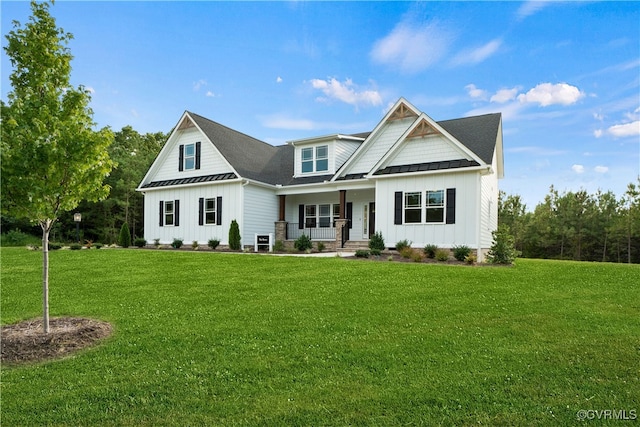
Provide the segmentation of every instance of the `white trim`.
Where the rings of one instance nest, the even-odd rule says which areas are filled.
[[[395,153],[400,150],[407,140],[407,138],[420,123],[424,120],[439,132],[459,150],[481,165],[487,165],[484,161],[464,145],[447,132],[425,113],[421,113],[415,121],[401,136],[373,167],[368,173],[368,177],[370,177],[378,170],[384,167],[388,161],[392,160]]]
[[[382,128],[400,105],[403,104],[414,112],[419,117],[421,113],[420,111],[405,99],[401,97],[389,110],[387,113],[369,135],[344,164],[337,171],[331,181],[334,181],[347,172],[351,164],[357,160],[365,149],[364,147],[368,147],[371,140],[375,139],[375,138]]]

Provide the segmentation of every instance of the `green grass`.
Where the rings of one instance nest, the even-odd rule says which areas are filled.
[[[258,425],[578,425],[577,410],[640,410],[640,266],[630,265],[521,260],[512,268],[356,261],[333,258],[304,258],[148,250],[85,250],[51,252],[51,316],[88,316],[112,322],[116,333],[100,346],[64,360],[22,367],[2,367],[2,424],[14,426],[49,425],[54,426]],[[2,248],[2,324],[41,316],[41,254],[19,248]]]

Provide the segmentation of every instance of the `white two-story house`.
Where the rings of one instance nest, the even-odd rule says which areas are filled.
[[[335,134],[292,141],[283,146],[273,146],[190,112],[184,113],[138,188],[145,196],[145,238],[169,243],[175,238],[203,243],[215,237],[226,245],[231,220],[239,223],[243,246],[253,246],[256,234],[274,234],[276,239],[290,243],[303,233],[334,248],[339,248],[350,242],[361,242],[364,247],[372,233],[380,232],[389,248],[405,238],[415,247],[434,244],[442,248],[465,245],[477,251],[478,259],[482,261],[491,244],[491,234],[497,227],[498,181],[503,175],[502,131],[501,114],[492,114],[436,122],[404,99],[399,99],[371,132],[356,134]]]

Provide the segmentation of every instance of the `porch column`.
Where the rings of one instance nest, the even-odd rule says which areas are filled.
[[[346,218],[346,194],[347,190],[339,190],[339,197],[340,209],[339,218],[336,222],[335,226],[336,230],[336,248],[342,248],[342,242],[349,239],[348,221]]]
[[[288,223],[285,219],[285,205],[286,195],[279,195],[279,208],[278,221],[275,222],[275,241],[281,240],[284,243],[287,239],[287,227]]]
[[[278,221],[285,221],[285,205],[286,195],[279,195],[279,216]]]
[[[340,206],[340,210],[339,219],[345,219],[346,217],[346,191],[348,190],[340,190],[340,200],[339,198]]]
[[[336,241],[335,239],[336,244],[336,248],[342,248],[343,233],[348,233],[347,223],[349,221],[346,219],[337,219],[336,222],[335,227]],[[345,237],[345,241],[348,240],[348,234]]]

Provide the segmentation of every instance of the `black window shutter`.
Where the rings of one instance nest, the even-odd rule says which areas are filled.
[[[395,192],[394,203],[394,224],[402,224],[403,202],[403,192],[399,191],[401,192]]]
[[[299,207],[299,218],[298,227],[299,229],[303,229],[304,227],[304,218],[305,208],[304,204],[300,204]]]
[[[456,188],[450,188],[446,190],[446,224],[455,224],[456,199]]]
[[[201,142],[196,142],[195,147],[195,152],[196,150],[195,156],[196,154],[195,163],[195,169],[199,170],[201,166]]]
[[[184,145],[180,145],[179,148],[179,171],[183,171],[184,169]]]
[[[348,228],[351,229],[352,229],[353,223],[353,203],[351,202],[347,202],[346,205],[346,217],[349,221],[348,222]]]
[[[164,216],[164,203],[165,202],[161,201],[159,203],[159,225],[161,228],[164,224],[164,220],[163,222]]]
[[[216,224],[218,225],[222,225],[222,198],[220,195],[216,200]]]
[[[179,206],[179,200],[175,200],[174,203],[174,224],[175,226],[179,226],[179,215],[180,211]]]
[[[199,209],[199,219],[198,223],[200,226],[204,225],[204,198],[199,198],[199,203],[198,201]]]

